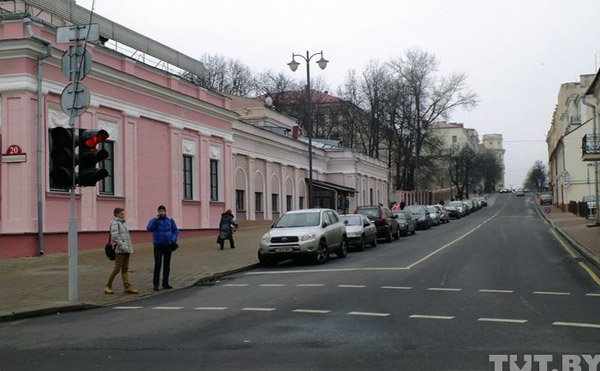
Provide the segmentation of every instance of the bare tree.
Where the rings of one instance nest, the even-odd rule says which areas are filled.
[[[201,57],[201,61],[205,64],[205,74],[201,77],[185,71],[181,76],[185,79],[208,89],[220,92],[242,96],[247,96],[251,93],[255,92],[257,84],[254,76],[250,68],[238,60],[229,59],[220,55],[214,55],[206,54]]]
[[[543,190],[548,178],[546,165],[541,161],[537,160],[534,164],[530,169],[527,174],[525,182],[525,187],[537,189],[540,193]]]

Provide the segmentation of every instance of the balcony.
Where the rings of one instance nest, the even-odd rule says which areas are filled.
[[[585,134],[582,139],[582,161],[600,161],[600,135],[593,136],[595,135]]]

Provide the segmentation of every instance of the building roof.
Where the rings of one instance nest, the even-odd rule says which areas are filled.
[[[327,90],[323,92],[311,89],[311,101],[316,104],[339,103],[345,102],[340,98],[330,95]],[[278,93],[271,93],[271,95],[277,96],[287,103],[296,103],[302,101],[306,95],[305,90],[295,90],[293,91],[289,91]],[[264,99],[267,95],[263,95],[258,97],[260,99]]]
[[[462,123],[458,123],[442,121],[435,121],[428,126],[429,129],[464,129],[464,124]]]

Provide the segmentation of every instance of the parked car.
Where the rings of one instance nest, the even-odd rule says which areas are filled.
[[[552,196],[549,194],[541,194],[540,197],[540,205],[552,205]]]
[[[374,223],[371,222],[366,216],[359,214],[348,214],[346,215],[340,215],[340,220],[345,224],[347,237],[348,245],[358,247],[359,251],[364,251],[368,243],[373,247],[377,246],[377,231]]]
[[[462,201],[451,201],[447,207],[446,208],[450,215],[450,217],[453,217],[459,219],[464,216],[466,212],[466,208]]]
[[[525,191],[524,193],[523,189],[517,189],[516,194],[516,196],[521,197],[525,196]]]
[[[414,219],[413,220],[413,215],[407,209],[400,211],[393,211],[393,214],[397,216],[397,220],[400,228],[400,233],[402,236],[406,236],[409,234],[414,235],[416,232],[416,223]]]
[[[272,227],[270,231],[262,236],[258,253],[258,259],[262,265],[275,265],[282,260],[306,257],[310,257],[317,263],[321,264],[327,261],[331,252],[336,252],[338,257],[343,258],[347,256],[347,236],[345,223],[341,222],[336,211],[329,209],[306,209],[286,212]]]
[[[473,206],[471,202],[472,201],[467,200],[463,200],[462,202],[465,208],[465,215],[469,215],[470,213],[474,212]]]
[[[480,197],[479,196],[478,200],[481,204],[483,207],[487,207],[488,205],[487,198],[484,196]]]
[[[399,239],[400,235],[399,225],[389,208],[381,206],[362,206],[357,208],[355,213],[358,214],[364,215],[375,224],[377,231],[377,238],[385,238],[386,242],[390,242],[394,239]]]
[[[450,221],[450,219],[449,214],[444,205],[436,204],[438,205],[432,205],[439,211],[440,215],[440,221],[443,223],[449,223]]]
[[[427,210],[425,206],[421,205],[413,205],[411,206],[406,206],[404,210],[409,211],[412,215],[415,221],[417,229],[430,229],[432,224],[429,211]]]
[[[587,203],[588,211],[588,216],[595,215],[597,204],[596,200],[594,195],[590,195],[586,196],[583,196],[581,201]]]
[[[432,225],[434,226],[438,226],[441,222],[440,218],[440,214],[437,209],[433,206],[425,206],[430,215]]]

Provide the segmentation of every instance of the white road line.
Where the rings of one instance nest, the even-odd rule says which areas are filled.
[[[532,293],[534,294],[541,295],[559,295],[566,296],[571,295],[571,293],[563,292],[548,292],[540,291],[536,291]]]
[[[199,310],[210,311],[210,310],[219,311],[227,310],[229,308],[227,307],[197,307],[193,309],[195,310]]]
[[[456,318],[453,316],[446,316],[426,315],[412,315],[408,317],[410,318],[417,319],[427,319],[446,320],[450,320]]]
[[[179,310],[184,308],[182,307],[164,307],[158,306],[160,307],[154,307],[151,309],[158,310]]]
[[[345,288],[364,288],[367,286],[363,285],[339,285],[336,287]]]
[[[323,287],[326,285],[324,284],[298,284],[295,286],[300,287]]]
[[[586,296],[593,297],[600,297],[600,294],[593,293],[589,293],[587,294],[586,295]]]
[[[140,306],[117,306],[119,307],[115,307],[112,309],[119,310],[132,310],[141,309],[144,307]]]
[[[431,291],[450,291],[455,292],[462,291],[462,289],[452,288],[429,288],[426,290]]]
[[[511,294],[515,292],[512,290],[504,290],[486,289],[481,289],[477,291],[479,292],[486,293],[500,293]]]
[[[250,307],[246,307],[248,308],[243,308],[240,310],[245,311],[251,311],[268,312],[274,311],[277,309],[275,308],[262,308]]]
[[[600,324],[579,323],[565,322],[555,322],[551,325],[558,326],[565,326],[574,327],[593,328],[600,329]]]
[[[397,271],[408,270],[411,268],[405,267],[379,267],[375,268],[350,268],[328,269],[297,270],[271,271],[248,272],[244,274],[249,275],[270,275],[285,274],[308,273],[320,273],[343,272],[366,271]]]
[[[264,287],[283,287],[287,285],[283,284],[262,284],[259,286]]]
[[[248,284],[226,284],[222,286],[229,287],[246,287],[250,285]]]
[[[317,314],[327,314],[332,312],[329,310],[319,310],[301,309],[297,309],[292,311],[292,312],[296,313],[300,313]]]
[[[381,317],[385,317],[390,316],[390,313],[384,313],[366,312],[349,312],[348,315],[361,316]]]
[[[400,290],[412,290],[412,287],[408,287],[392,286],[382,286],[379,288],[383,289]]]
[[[512,319],[491,318],[479,318],[478,321],[485,322],[493,322],[510,323],[523,324],[529,321],[528,320]]]

